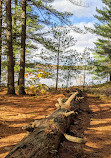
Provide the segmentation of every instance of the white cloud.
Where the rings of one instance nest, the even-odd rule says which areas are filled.
[[[95,44],[94,46],[94,42],[97,40],[97,36],[94,34],[87,32],[89,33],[84,34],[80,34],[72,31],[71,33],[72,37],[73,35],[74,37],[77,41],[76,46],[75,44],[74,49],[78,50],[77,51],[82,53],[86,47],[93,48],[94,48]],[[76,26],[82,29],[84,29],[84,26],[88,27],[92,27],[93,29],[93,23],[89,22],[91,23],[86,23],[80,22],[82,23],[78,23],[75,25],[73,26]]]
[[[76,45],[72,47],[72,49],[77,51],[79,53],[83,53],[85,48],[87,47],[88,48],[92,48],[92,50],[95,46],[94,43],[97,39],[97,36],[94,34],[92,34],[88,32],[85,34],[81,34],[74,31],[70,31],[72,32],[69,34],[73,36],[75,40],[77,40],[76,44],[74,44]],[[73,25],[79,28],[84,29],[84,26],[88,27],[92,27],[93,29],[93,22],[86,23],[84,22],[79,22],[81,23],[77,23]],[[35,53],[36,55],[37,53],[39,57],[39,53],[41,52],[42,47],[43,48],[40,44],[40,49],[36,52]],[[37,56],[33,54],[34,55],[34,59],[35,61],[35,56]]]
[[[102,0],[82,0],[83,4],[85,4],[89,7],[83,7],[75,5],[70,2],[70,0],[55,0],[53,4],[54,8],[59,10],[60,11],[65,11],[72,12],[75,16],[80,17],[92,17],[96,12],[96,7],[101,8],[102,4],[103,5],[101,1]],[[77,0],[73,0],[71,1],[76,1],[77,3]]]
[[[71,0],[55,0],[53,4],[54,7],[60,11],[65,11],[72,12],[74,15],[75,20],[74,22],[74,26],[76,26],[82,29],[84,29],[84,26],[91,27],[93,27],[93,25],[96,21],[97,20],[93,18],[95,14],[97,14],[96,10],[96,6],[98,8],[102,8],[103,4],[101,0],[72,0],[70,1],[74,1],[78,2],[81,1],[85,4],[89,6],[87,7],[83,7],[75,5],[74,5],[69,1]],[[94,43],[97,39],[97,36],[94,34],[89,33],[82,35],[84,34],[78,34],[80,33],[73,32],[72,34],[75,38],[76,40],[77,38],[77,42],[74,48],[79,52],[83,52],[86,46],[87,47],[94,48]],[[79,19],[80,22],[78,22],[78,20]],[[86,22],[81,22],[83,21],[85,21]],[[77,16],[79,18],[77,19]],[[75,17],[75,16],[76,16],[76,18]]]

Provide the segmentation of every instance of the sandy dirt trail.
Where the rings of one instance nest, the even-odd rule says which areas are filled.
[[[85,148],[86,151],[94,153],[96,158],[96,156],[97,155],[98,155],[97,157],[106,158],[111,158],[111,100],[102,100],[102,102],[99,98],[89,97],[87,101],[87,104],[89,104],[89,108],[91,109],[93,113],[90,117],[89,129],[88,127],[87,130],[84,131],[85,136],[88,142],[86,143]]]
[[[78,145],[74,143],[66,141],[65,139],[61,144],[58,156],[56,157],[61,158],[111,158],[111,99],[109,100],[101,100],[98,98],[92,96],[88,96],[87,100],[82,103],[81,108],[86,111],[82,112],[75,121],[75,122],[73,126],[72,124],[70,130],[74,133],[79,137],[83,136],[87,141],[88,142],[84,145]],[[20,141],[24,137],[26,133],[21,127],[30,123],[34,120],[43,118],[47,116],[53,112],[56,108],[54,107],[58,97],[63,97],[63,95],[61,94],[57,94],[41,96],[40,97],[28,96],[20,97],[22,96],[8,96],[4,94],[7,92],[3,91],[5,92],[0,92],[0,158],[4,158],[13,146]],[[78,154],[76,152],[78,149],[79,153],[81,148],[83,148],[85,155],[84,153],[84,157],[82,152]],[[86,112],[88,108],[89,108],[93,111],[90,113]],[[77,150],[75,152],[75,146]]]

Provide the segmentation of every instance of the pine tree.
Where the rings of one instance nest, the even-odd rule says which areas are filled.
[[[111,80],[111,68],[110,70],[111,64],[110,66],[111,62],[110,63],[111,59],[111,1],[109,0],[102,0],[102,1],[104,5],[105,6],[101,9],[96,9],[96,10],[98,14],[94,16],[99,20],[99,23],[94,25],[95,27],[94,32],[98,35],[100,36],[97,41],[96,43],[95,41],[96,49],[96,53],[101,57],[98,59],[96,59],[95,65],[97,69],[96,70],[97,74],[99,74],[99,71],[101,75],[105,74],[106,76],[106,73],[109,73],[110,77],[110,82]],[[104,58],[104,62],[102,62],[103,60],[103,56]],[[99,62],[100,65],[98,65]],[[107,61],[106,59],[107,57]],[[100,69],[99,67],[100,66]]]
[[[52,30],[49,41],[51,42],[53,46],[52,49],[53,50],[47,51],[48,50],[42,51],[41,56],[44,61],[45,59],[45,63],[50,61],[56,65],[56,72],[55,74],[50,77],[56,78],[56,91],[58,88],[58,83],[60,79],[59,77],[60,75],[59,71],[60,67],[60,63],[63,63],[67,65],[67,63],[68,59],[71,54],[73,59],[75,54],[76,54],[77,56],[77,52],[75,53],[76,52],[70,48],[75,45],[76,41],[69,33],[70,33],[70,29],[66,28],[68,27],[63,27],[62,26],[58,27],[53,27]],[[55,75],[56,74],[56,77]],[[62,75],[63,77],[63,74]]]

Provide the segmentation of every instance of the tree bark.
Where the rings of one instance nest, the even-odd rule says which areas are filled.
[[[0,0],[0,87],[1,85],[1,62],[2,48],[2,0]]]
[[[14,13],[14,20],[12,28],[13,31],[12,35],[13,33],[13,45],[16,46],[17,44],[17,40],[16,42],[17,38],[17,4],[18,0],[15,0],[15,4]],[[13,49],[14,55],[14,65],[15,67],[15,62],[16,56],[15,58],[16,48]]]
[[[73,100],[77,97],[78,93],[76,92],[71,95],[68,100],[64,103],[59,99],[59,102],[60,108],[59,106],[56,105],[56,107],[59,107],[56,111],[55,111],[47,118],[45,118],[41,120],[36,120],[30,125],[25,127],[26,130],[29,131],[29,135],[27,136],[17,145],[12,150],[5,158],[53,158],[55,154],[56,155],[58,147],[59,147],[60,143],[62,137],[65,136],[65,138],[73,142],[83,143],[84,141],[82,138],[74,137],[67,135],[66,132],[70,126],[72,116],[70,115],[75,115],[74,111],[69,110],[74,107],[73,106],[77,105],[71,100]]]
[[[58,51],[57,64],[57,70],[56,83],[56,91],[58,88],[58,82],[59,70],[59,51]]]
[[[58,43],[59,41],[58,46],[57,59],[57,69],[56,82],[56,91],[58,89],[58,85],[59,73],[59,61],[60,49],[60,38],[59,36],[59,40]]]
[[[111,73],[110,75],[110,78],[109,78],[111,82]]]
[[[25,71],[25,55],[26,43],[25,45],[26,37],[26,0],[22,0],[22,24],[21,39],[21,51],[20,66],[19,81],[19,94],[25,94],[25,77],[24,79]]]
[[[7,85],[8,89],[7,94],[15,94],[14,79],[14,64],[13,53],[12,38],[12,23],[11,8],[11,0],[6,0],[6,13],[7,29],[7,36],[6,34],[7,42],[7,57],[8,73],[8,83]]]
[[[15,44],[16,44],[16,40],[17,32],[17,8],[18,0],[15,0],[15,11],[14,15],[15,13],[14,20],[14,28],[13,39]]]

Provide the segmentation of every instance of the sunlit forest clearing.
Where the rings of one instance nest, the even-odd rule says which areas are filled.
[[[95,2],[92,0],[75,1],[77,0],[20,0],[0,0],[0,158],[94,158],[111,158],[111,152],[110,148],[111,144],[111,61],[111,4],[110,0],[98,0]]]

